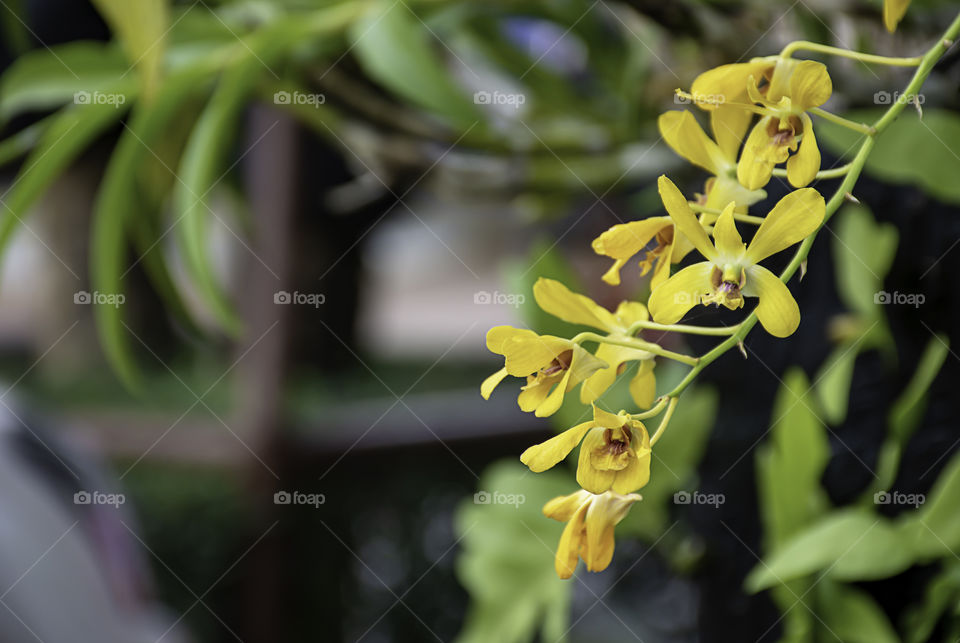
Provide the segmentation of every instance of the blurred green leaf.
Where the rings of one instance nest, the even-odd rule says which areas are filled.
[[[145,97],[151,98],[156,88],[161,70],[165,48],[165,38],[169,28],[169,0],[93,0],[93,3],[109,25],[126,52],[131,66],[139,68]]]
[[[856,361],[859,352],[860,343],[844,342],[835,348],[824,362],[815,379],[818,397],[826,420],[835,425],[839,425],[846,417],[852,379]]]
[[[954,560],[948,558],[945,563],[947,567],[937,575],[927,586],[922,601],[908,609],[904,614],[903,629],[906,633],[905,643],[923,643],[929,640],[934,629],[943,615],[952,605],[955,610],[960,601],[960,565]]]
[[[960,183],[955,179],[960,173],[960,158],[951,146],[960,139],[960,114],[944,109],[924,109],[922,119],[909,105],[903,114],[879,137],[865,165],[866,172],[878,179],[892,183],[914,185],[936,198],[949,203],[960,204]],[[817,123],[817,137],[833,154],[846,154],[862,135],[832,123],[821,121]],[[872,108],[845,113],[845,117],[858,122],[872,123],[884,112],[886,108]]]
[[[650,543],[658,540],[669,527],[669,516],[674,494],[681,490],[692,491],[696,489],[697,467],[703,456],[716,414],[718,395],[714,390],[699,386],[685,392],[675,411],[670,427],[658,442],[654,454],[650,482],[638,492],[643,496],[643,501],[635,504],[617,533],[636,535]],[[656,425],[647,427],[652,433]]]
[[[899,643],[900,639],[883,611],[867,593],[851,586],[831,582],[826,578],[817,587],[819,616],[822,620],[824,640],[838,640],[848,643]]]
[[[41,136],[40,141],[25,160],[21,169],[3,200],[5,206],[0,211],[0,253],[7,246],[13,233],[22,221],[28,210],[50,185],[93,141],[122,117],[126,111],[126,107],[101,104],[88,104],[68,107],[58,112]]]
[[[913,552],[904,543],[903,533],[885,518],[856,509],[834,511],[804,531],[791,538],[751,571],[744,583],[748,591],[755,592],[829,568],[829,575],[836,580],[866,580],[884,578],[894,575],[908,568],[913,563]]]
[[[837,283],[839,294],[847,306],[868,319],[876,319],[880,312],[874,298],[876,293],[882,290],[884,278],[889,270],[895,255],[899,237],[896,227],[889,223],[878,224],[869,210],[864,206],[849,204],[841,210],[834,226],[835,238],[833,246],[833,255],[836,266]]]
[[[96,42],[79,41],[47,48],[34,50],[24,54],[16,59],[0,78],[0,124],[16,115],[28,111],[36,111],[52,109],[73,101],[78,92],[94,93],[100,91],[124,95],[128,108],[136,93],[135,78],[122,78],[128,67],[122,55],[115,47]]]
[[[206,71],[198,68],[168,77],[161,85],[154,100],[149,106],[139,105],[110,158],[94,206],[91,246],[91,277],[93,285],[99,292],[118,293],[123,291],[122,277],[127,272],[125,239],[130,226],[129,217],[142,215],[138,203],[137,174],[146,155],[151,154],[150,148],[165,132],[185,101],[205,87]],[[138,390],[140,379],[138,370],[130,350],[130,333],[124,326],[120,308],[111,306],[96,306],[95,310],[99,333],[107,358],[120,378],[129,389]]]
[[[800,368],[792,368],[785,374],[774,405],[769,441],[757,451],[757,470],[761,512],[767,551],[774,550],[824,512],[829,505],[828,500],[820,485],[820,479],[830,457],[829,441],[824,427],[812,409],[816,405],[810,394],[809,380]]]
[[[931,557],[955,555],[953,551],[960,547],[960,513],[957,509],[960,505],[960,453],[953,456],[934,484],[923,505],[918,511],[905,518],[905,526],[914,536],[913,548],[920,557]]]
[[[384,2],[372,3],[367,13],[350,27],[353,50],[365,72],[392,92],[414,104],[444,116],[459,127],[469,127],[480,119],[480,114],[473,103],[453,80],[451,74],[431,44],[432,34],[405,3]]]
[[[495,463],[484,472],[479,482],[480,492],[524,495],[523,504],[478,504],[472,499],[464,501],[457,513],[456,526],[463,549],[457,563],[458,577],[471,596],[472,601],[463,629],[456,640],[460,643],[525,643],[534,639],[539,631],[543,640],[555,641],[562,638],[568,626],[572,583],[558,578],[554,570],[553,553],[563,528],[562,524],[544,517],[540,509],[548,499],[571,492],[570,479],[556,470],[532,475],[517,459]]]
[[[888,433],[878,456],[877,477],[875,491],[887,490],[893,485],[899,466],[901,454],[910,438],[919,425],[926,407],[927,392],[949,353],[948,337],[941,335],[936,335],[929,341],[916,370],[907,386],[893,404],[888,415]]]

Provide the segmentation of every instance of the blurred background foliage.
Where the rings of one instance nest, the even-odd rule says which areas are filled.
[[[483,329],[467,330],[474,351],[448,357],[445,344],[398,359],[357,337],[357,326],[390,331],[352,292],[373,291],[384,271],[404,272],[401,235],[378,240],[373,228],[412,215],[475,279],[454,277],[460,265],[430,266],[461,297],[452,303],[442,294],[412,322],[426,326],[432,314],[475,324],[474,291],[499,287],[526,299],[517,309],[495,308],[490,317],[558,335],[577,331],[533,306],[532,285],[539,275],[554,278],[609,305],[647,290],[635,277],[613,291],[596,279],[607,266],[589,252],[589,240],[612,224],[660,212],[653,178],[668,171],[693,193],[702,180],[658,140],[655,119],[665,109],[687,109],[672,94],[708,67],[772,53],[796,38],[893,55],[913,55],[925,49],[956,6],[947,0],[916,0],[896,36],[882,31],[879,0],[768,2],[764,0],[570,1],[312,0],[192,2],[96,0],[93,6],[10,0],[0,15],[5,70],[0,78],[0,162],[8,172],[0,217],[0,251],[8,252],[64,176],[85,167],[89,216],[58,222],[88,258],[81,281],[90,292],[126,294],[127,306],[92,306],[99,346],[27,378],[28,396],[65,414],[109,410],[133,426],[197,400],[214,416],[244,413],[244,403],[264,395],[279,426],[253,445],[283,480],[338,490],[323,518],[303,512],[281,524],[276,582],[284,589],[270,626],[296,641],[318,636],[424,641],[428,634],[467,641],[607,640],[953,641],[960,629],[956,458],[939,459],[954,450],[957,310],[953,280],[960,184],[957,50],[950,51],[924,89],[923,115],[909,111],[879,140],[857,192],[863,204],[846,206],[818,241],[799,297],[805,326],[786,343],[759,337],[747,341],[748,361],[729,354],[682,400],[672,429],[658,445],[651,483],[618,532],[617,557],[606,574],[558,581],[551,556],[561,528],[539,515],[544,500],[574,489],[571,470],[529,475],[515,458],[524,446],[545,437],[546,425],[522,418],[504,389],[490,407],[479,405],[475,388],[494,364],[479,351]],[[132,449],[111,455],[142,514],[146,541],[192,585],[213,581],[268,520],[257,475],[223,476],[219,456],[196,462],[145,462]],[[264,231],[286,227],[288,268],[272,286],[326,293],[335,310],[296,309],[286,339],[286,362],[221,382],[267,326],[256,314],[271,302],[253,298],[249,269],[273,271],[261,257]],[[868,123],[910,72],[831,59],[835,95],[828,108]],[[439,430],[445,450],[408,437],[390,410],[409,393],[431,398],[412,415],[427,411],[466,434]],[[825,167],[842,164],[856,140],[850,132],[818,121]],[[256,145],[274,129],[254,125],[261,113],[294,128],[296,143],[261,161]],[[256,568],[213,594],[218,611],[243,612],[243,585],[259,586],[262,569]],[[928,304],[915,311],[877,305],[876,292],[925,292]],[[186,619],[201,641],[232,640],[209,614],[194,612]],[[895,489],[929,495],[920,509],[875,504],[873,495]],[[187,610],[193,598],[158,565],[163,600]],[[345,457],[384,416],[395,431],[368,451]],[[726,495],[723,507],[683,505],[674,494],[698,490]],[[475,503],[475,489],[524,495],[520,506]],[[572,427],[587,410],[569,398],[552,427]],[[627,373],[602,401],[611,410],[625,404]],[[32,361],[14,351],[6,367],[15,378]],[[657,379],[664,390],[682,374],[661,364]],[[418,196],[443,214],[423,223]],[[394,397],[377,418],[383,387]],[[293,187],[283,182],[284,168],[296,168]],[[277,401],[262,391],[282,385]],[[770,186],[771,203],[787,188]]]

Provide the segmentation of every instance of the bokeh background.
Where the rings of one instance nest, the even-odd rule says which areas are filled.
[[[691,195],[705,179],[660,141],[655,118],[667,109],[693,109],[672,93],[712,66],[775,53],[796,38],[897,56],[922,54],[954,16],[957,3],[916,0],[896,35],[883,31],[879,2],[865,0],[487,1],[405,0],[159,1],[3,0],[0,4],[0,346],[2,437],[0,444],[0,640],[13,642],[226,641],[955,641],[960,634],[960,479],[953,454],[957,447],[960,241],[960,49],[951,46],[917,100],[881,140],[848,204],[819,236],[796,294],[805,320],[786,342],[753,332],[743,350],[720,358],[684,397],[640,503],[617,531],[617,553],[609,570],[560,582],[552,570],[560,526],[539,514],[543,501],[576,488],[570,468],[528,475],[517,459],[522,450],[585,416],[575,399],[548,421],[521,414],[509,381],[484,403],[478,384],[500,366],[483,344],[488,327],[509,322],[560,335],[577,330],[536,310],[530,289],[538,276],[554,277],[610,307],[649,288],[631,269],[617,289],[599,282],[608,260],[594,255],[588,242],[612,224],[661,213],[655,178],[666,171]],[[911,70],[829,59],[835,94],[826,108],[868,123],[895,99]],[[818,120],[824,168],[843,165],[857,137]],[[650,339],[703,353],[709,340],[654,336]],[[696,323],[732,323],[737,316],[703,309]],[[790,189],[774,178],[760,213]],[[664,388],[683,371],[661,363],[657,376]],[[615,410],[627,399],[620,383],[603,398]]]

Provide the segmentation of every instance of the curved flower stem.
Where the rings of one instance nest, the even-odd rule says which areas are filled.
[[[786,46],[781,52],[781,56],[789,57],[796,51],[805,50],[853,59],[868,63],[880,64],[892,66],[911,67],[919,66],[923,62],[923,57],[889,57],[873,54],[868,54],[807,41],[794,41]]]
[[[677,398],[690,384],[704,368],[744,340],[758,320],[754,310],[741,323],[735,333],[699,358],[698,362],[675,388],[666,395],[671,398]],[[825,215],[821,228],[840,207],[858,179],[875,142],[875,137],[866,135],[843,180],[827,203]],[[937,62],[949,46],[960,34],[960,15],[959,13],[937,43],[922,58],[912,79],[903,92],[904,95],[916,94],[919,90]],[[807,257],[817,235],[819,229],[801,243],[790,262],[779,277],[784,284],[793,276]],[[870,128],[876,133],[881,133],[895,120],[907,105],[906,101],[896,101]]]
[[[812,107],[807,109],[808,112],[847,128],[872,137],[876,132],[874,127],[864,124],[852,121],[817,107]]]
[[[629,334],[632,335],[641,330],[652,330],[714,336],[726,336],[732,334],[737,331],[739,325],[727,327],[714,327],[692,326],[680,324],[661,324],[650,321],[638,321],[631,325],[629,329]]]
[[[621,338],[610,336],[605,336],[590,332],[582,332],[574,337],[571,341],[579,344],[585,342],[594,342],[603,343],[633,348],[694,366],[698,363],[699,358],[671,351],[664,349],[657,344],[627,337]]]
[[[823,179],[838,178],[846,175],[850,171],[852,164],[848,163],[842,166],[817,172],[815,179]],[[787,171],[783,168],[775,168],[772,175],[782,178],[787,178]]]
[[[679,399],[676,397],[670,397],[669,400],[670,400],[665,413],[656,431],[650,440],[651,447],[657,443],[667,428],[677,405]]]
[[[669,402],[671,398],[664,396],[659,398],[656,404],[648,410],[640,413],[630,414],[631,419],[642,420],[650,418],[660,414]]]

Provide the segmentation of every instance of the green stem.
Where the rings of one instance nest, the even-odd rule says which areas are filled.
[[[671,398],[664,396],[659,399],[655,405],[648,410],[640,413],[630,414],[631,419],[642,420],[654,417],[662,412],[663,408],[667,405]]]
[[[660,439],[668,426],[678,402],[679,401],[677,397],[670,397],[669,405],[656,431],[650,440],[651,447],[655,445]]]
[[[868,54],[807,41],[796,41],[787,45],[781,52],[781,57],[790,57],[795,51],[804,50],[838,56],[858,60],[863,62],[893,66],[916,67],[922,63],[923,57],[889,57],[873,54]]]
[[[739,325],[728,327],[713,327],[693,326],[678,324],[661,324],[650,321],[638,321],[631,325],[629,329],[629,334],[632,335],[641,330],[654,330],[668,332],[679,332],[693,334],[715,336],[726,336],[734,333],[738,329]]]
[[[690,202],[689,205],[694,212],[703,213],[719,216],[722,212],[722,210],[717,209]],[[762,224],[764,220],[762,217],[734,213],[734,220],[757,225]]]
[[[621,338],[609,336],[605,336],[590,332],[584,332],[575,336],[571,341],[578,344],[585,342],[594,342],[603,343],[627,347],[648,352],[660,356],[694,366],[698,363],[698,358],[675,352],[664,349],[657,344],[635,339],[625,337]]]
[[[744,339],[758,321],[755,310],[743,320],[734,334],[700,357],[698,364],[694,366],[677,386],[666,395],[675,399],[682,393],[703,369]],[[868,136],[864,139],[843,180],[826,205],[825,216],[821,228],[844,202],[846,194],[851,192],[862,171],[868,157],[875,143],[875,136]],[[917,93],[939,59],[950,45],[960,34],[960,14],[958,14],[936,45],[925,54],[918,65],[913,77],[903,93],[909,95]],[[819,229],[801,243],[791,261],[781,274],[780,279],[785,283],[792,277],[806,259],[817,235]],[[906,106],[906,102],[899,101],[893,104],[887,109],[886,113],[873,124],[872,129],[875,133],[881,133],[893,122]]]
[[[848,163],[839,167],[817,172],[815,179],[819,180],[822,179],[838,178],[846,175],[852,164]],[[787,171],[783,168],[775,168],[772,175],[781,178],[787,178]]]
[[[817,107],[812,107],[807,109],[808,112],[815,115],[842,126],[869,136],[873,136],[876,132],[875,128],[865,124],[857,123]]]

